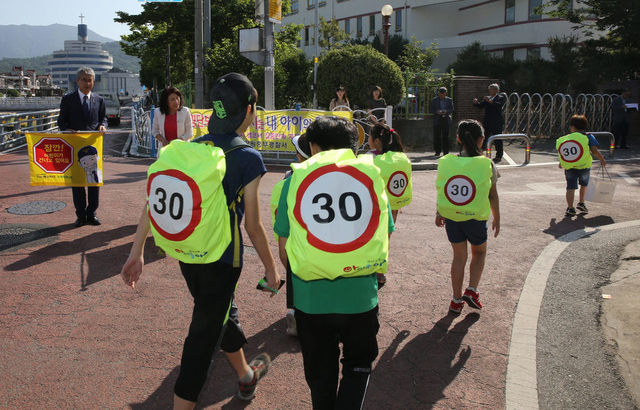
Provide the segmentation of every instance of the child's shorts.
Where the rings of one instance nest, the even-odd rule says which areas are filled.
[[[587,186],[589,182],[590,176],[590,167],[585,169],[571,169],[565,170],[565,176],[567,183],[567,190],[574,190],[578,189],[578,182],[580,186]]]
[[[445,226],[448,238],[451,243],[458,243],[468,241],[475,246],[481,245],[487,241],[488,234],[487,233],[487,220],[470,220],[458,222],[445,218]]]

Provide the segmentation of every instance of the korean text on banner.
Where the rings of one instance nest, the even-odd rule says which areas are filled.
[[[254,121],[244,135],[249,144],[257,150],[289,152],[296,152],[291,140],[293,137],[304,132],[315,119],[320,116],[341,116],[352,122],[353,117],[351,112],[347,111],[334,112],[328,111],[301,111],[291,110],[273,111],[259,110]],[[195,109],[191,111],[194,138],[206,134],[211,110],[201,110]]]
[[[102,170],[103,164],[102,157],[103,135],[98,132],[82,132],[78,133],[25,133],[28,145],[30,170],[30,185],[35,186],[45,185],[60,186],[103,186]]]

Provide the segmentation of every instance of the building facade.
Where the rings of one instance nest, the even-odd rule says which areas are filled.
[[[389,4],[393,9],[390,21],[389,35],[400,35],[409,40],[413,36],[427,46],[436,41],[440,54],[433,67],[442,71],[456,59],[457,53],[470,44],[477,41],[487,50],[498,56],[512,56],[515,60],[539,56],[546,59],[550,58],[548,46],[550,37],[579,36],[572,28],[573,24],[565,20],[553,18],[539,13],[543,0],[316,0],[293,0],[291,13],[283,17],[283,24],[293,23],[305,25],[301,37],[301,48],[309,57],[315,54],[314,36],[316,7],[318,1],[318,15],[327,20],[335,18],[351,38],[372,41],[376,35],[382,36],[382,6]]]
[[[76,73],[79,67],[84,66],[92,67],[96,74],[96,87],[102,80],[102,74],[113,68],[113,58],[108,52],[102,49],[102,43],[98,41],[88,41],[88,32],[86,24],[78,24],[78,40],[68,40],[64,42],[64,50],[54,51],[51,59],[48,63],[48,68],[50,69],[54,85],[65,90],[71,91],[76,88]]]

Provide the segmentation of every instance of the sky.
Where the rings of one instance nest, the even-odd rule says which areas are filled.
[[[135,0],[29,0],[27,2],[11,0],[0,0],[2,4],[2,13],[0,13],[0,25],[16,25],[25,24],[42,26],[40,25],[61,24],[75,26],[80,23],[80,14],[85,15],[84,22],[88,28],[100,35],[115,40],[119,40],[121,35],[130,33],[127,24],[116,23],[112,20],[116,17],[116,11],[122,11],[132,14],[139,14],[142,10],[143,1]]]

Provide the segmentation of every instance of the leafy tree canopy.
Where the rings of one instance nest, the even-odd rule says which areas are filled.
[[[335,17],[328,21],[321,16],[319,23],[319,32],[318,45],[323,49],[327,51],[345,44],[350,37],[339,25]]]
[[[388,104],[393,105],[397,104],[404,95],[404,83],[401,71],[397,65],[383,54],[368,45],[348,45],[330,51],[319,61],[317,77],[317,95],[320,106],[328,107],[330,100],[334,97],[337,86],[342,85],[346,88],[352,107],[356,105],[361,108],[366,108],[370,89],[375,85],[379,85],[383,90],[383,96]]]

